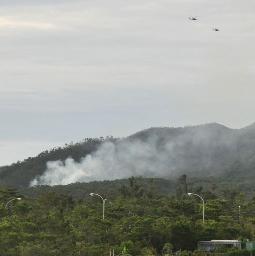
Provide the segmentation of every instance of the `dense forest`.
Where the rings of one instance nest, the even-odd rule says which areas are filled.
[[[102,200],[98,197],[89,197],[77,199],[51,190],[46,190],[34,197],[27,196],[14,190],[2,188],[0,192],[1,201],[0,212],[1,216],[0,223],[0,255],[9,256],[19,255],[26,256],[70,256],[105,256],[114,250],[115,255],[148,256],[171,255],[174,251],[183,256],[190,255],[188,251],[193,251],[193,255],[204,255],[196,250],[198,240],[225,239],[239,239],[243,241],[255,239],[255,198],[246,199],[243,194],[233,190],[225,190],[218,194],[200,187],[193,187],[192,192],[198,193],[205,198],[205,223],[202,222],[202,202],[195,197],[187,197],[186,190],[191,191],[186,181],[186,176],[181,176],[176,185],[176,194],[171,196],[156,193],[153,179],[149,181],[147,185],[141,179],[131,178],[117,189],[116,193],[101,195],[107,199],[105,207],[105,219],[102,218]],[[244,250],[237,252],[231,250],[224,255],[250,255]],[[96,187],[91,192],[98,193]],[[16,198],[23,198],[19,200],[8,201]]]
[[[255,171],[255,125],[238,130],[234,130],[217,124],[210,124],[195,127],[177,128],[153,128],[139,132],[124,139],[109,138],[87,139],[79,143],[66,145],[62,148],[55,148],[20,162],[0,168],[0,217],[0,255],[7,256],[52,256],[100,256],[113,255],[150,256],[185,255],[203,256],[204,254],[196,250],[198,240],[225,239],[255,240],[255,190],[254,185]],[[108,180],[85,182],[81,179],[72,184],[52,186],[44,185],[29,187],[31,180],[45,173],[47,162],[71,158],[78,163],[88,155],[98,152],[103,145],[110,142],[114,146],[114,152],[123,160],[123,152],[117,152],[124,148],[124,159],[128,160],[124,167],[133,168],[135,173],[136,163],[139,170],[145,166],[150,172],[130,178],[126,177],[113,180],[110,175]],[[205,200],[205,223],[202,222],[202,203],[197,197],[188,197],[187,192],[199,193]],[[102,200],[97,196],[90,197],[90,193],[97,193],[107,199],[105,207],[105,219],[102,218]],[[223,255],[250,255],[246,250],[240,251],[230,250]],[[136,146],[148,151],[149,155],[137,155]],[[176,167],[171,170],[171,163]],[[130,146],[133,155],[128,151]]]

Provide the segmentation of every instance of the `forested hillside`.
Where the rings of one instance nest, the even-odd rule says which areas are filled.
[[[62,148],[57,148],[44,152],[39,155],[11,165],[0,168],[0,184],[20,188],[24,188],[28,186],[32,180],[41,175],[45,172],[47,161],[53,161],[64,160],[71,157],[74,161],[78,163],[87,156],[92,154],[91,158],[93,162],[100,160],[101,170],[91,169],[91,174],[93,179],[93,172],[97,173],[93,180],[116,179],[127,178],[131,176],[158,177],[169,179],[175,179],[183,174],[187,174],[191,177],[207,178],[212,177],[221,177],[220,182],[234,182],[249,187],[255,177],[255,124],[242,129],[234,130],[218,124],[209,124],[199,126],[179,128],[152,128],[142,131],[123,139],[104,138],[96,139],[87,139],[80,143],[67,145]],[[112,150],[104,150],[104,156],[100,159],[103,145],[109,144],[110,141]],[[76,182],[87,182],[92,180],[86,174],[83,178],[77,178]],[[80,167],[86,169],[86,160]],[[108,159],[113,159],[113,161],[104,166]],[[58,174],[58,170],[55,170],[54,176]]]
[[[62,195],[69,196],[77,200],[82,200],[88,198],[90,193],[95,191],[100,194],[104,194],[111,198],[118,197],[121,193],[125,195],[126,189],[130,185],[130,180],[135,180],[134,184],[134,191],[138,194],[148,193],[150,191],[151,194],[155,193],[161,195],[166,195],[170,196],[176,194],[176,189],[178,185],[177,181],[166,180],[157,178],[157,179],[144,178],[140,177],[136,178],[132,177],[128,179],[109,181],[96,182],[84,183],[76,183],[63,186],[64,185],[52,186],[41,186],[25,188],[19,190],[23,195],[35,198],[42,194],[51,192]],[[200,189],[201,183],[197,183],[192,181],[189,185],[192,187],[196,187]]]
[[[57,148],[53,148],[52,150],[42,152],[42,153],[35,157],[31,157],[21,162],[15,163],[9,166],[5,166],[0,168],[0,184],[9,186],[18,187],[25,187],[29,186],[30,181],[36,176],[40,175],[44,173],[46,166],[47,161],[64,160],[69,157],[71,157],[77,161],[79,161],[83,156],[92,152],[96,150],[98,146],[103,142],[103,138],[97,139],[89,139],[84,140],[83,142],[74,144],[72,143],[62,148],[61,147]]]

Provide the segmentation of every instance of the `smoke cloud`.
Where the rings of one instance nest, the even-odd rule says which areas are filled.
[[[113,142],[108,141],[103,143],[97,151],[84,157],[80,162],[76,162],[71,158],[69,158],[64,161],[53,161],[47,163],[47,169],[45,173],[31,182],[31,186],[40,185],[65,185],[77,182],[88,182],[98,180],[111,180],[130,177],[131,176],[155,176],[155,173],[160,176],[165,175],[169,169],[166,163],[166,159],[168,158],[168,152],[167,148],[159,152],[156,146],[156,144],[151,141],[150,143],[146,142],[136,141],[131,142],[127,141]]]
[[[31,183],[32,186],[39,185],[65,185],[77,182],[84,182],[120,179],[132,176],[157,177],[171,177],[182,174],[183,172],[209,170],[215,173],[215,169],[222,168],[222,163],[232,161],[225,158],[223,152],[228,152],[232,145],[229,135],[233,132],[229,129],[215,125],[211,125],[194,128],[182,128],[174,129],[166,128],[150,129],[137,134],[128,138],[115,141],[106,141],[102,143],[98,150],[82,158],[80,162],[76,162],[71,158],[61,161],[48,162],[46,171],[43,175],[34,179]]]

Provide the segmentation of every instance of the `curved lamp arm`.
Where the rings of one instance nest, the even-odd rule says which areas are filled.
[[[204,200],[203,197],[197,194],[193,193],[186,193],[190,196],[193,195],[199,197],[202,201],[204,204]]]
[[[100,197],[103,203],[103,214],[102,217],[104,221],[105,218],[105,203],[107,199],[102,197],[100,194],[94,193],[90,193],[89,195],[93,197],[94,196]]]
[[[5,204],[5,208],[7,209],[10,203],[16,200],[19,200],[20,202],[21,198],[14,198],[10,200]]]
[[[107,200],[103,198],[100,194],[94,193],[90,193],[89,195],[93,197],[93,196],[97,196],[101,198],[103,200]]]
[[[199,198],[200,198],[200,199],[202,202],[203,208],[202,212],[203,218],[203,224],[205,221],[205,202],[202,196],[199,195],[194,193],[187,193],[189,197],[190,196],[195,196]]]

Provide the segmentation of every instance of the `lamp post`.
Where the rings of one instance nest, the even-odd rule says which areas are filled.
[[[14,198],[10,200],[5,204],[5,208],[8,209],[9,204],[14,201],[17,200],[19,200],[20,202],[21,198]]]
[[[238,209],[238,218],[240,224],[241,214],[241,206],[239,204]]]
[[[205,202],[202,196],[199,195],[194,193],[188,193],[188,196],[192,196],[192,195],[200,198],[202,202],[202,209],[203,223],[204,225],[205,219]]]
[[[105,218],[105,203],[107,199],[102,197],[100,194],[92,193],[88,194],[93,197],[94,196],[100,197],[102,201],[103,205],[103,210],[102,217],[104,221]]]

